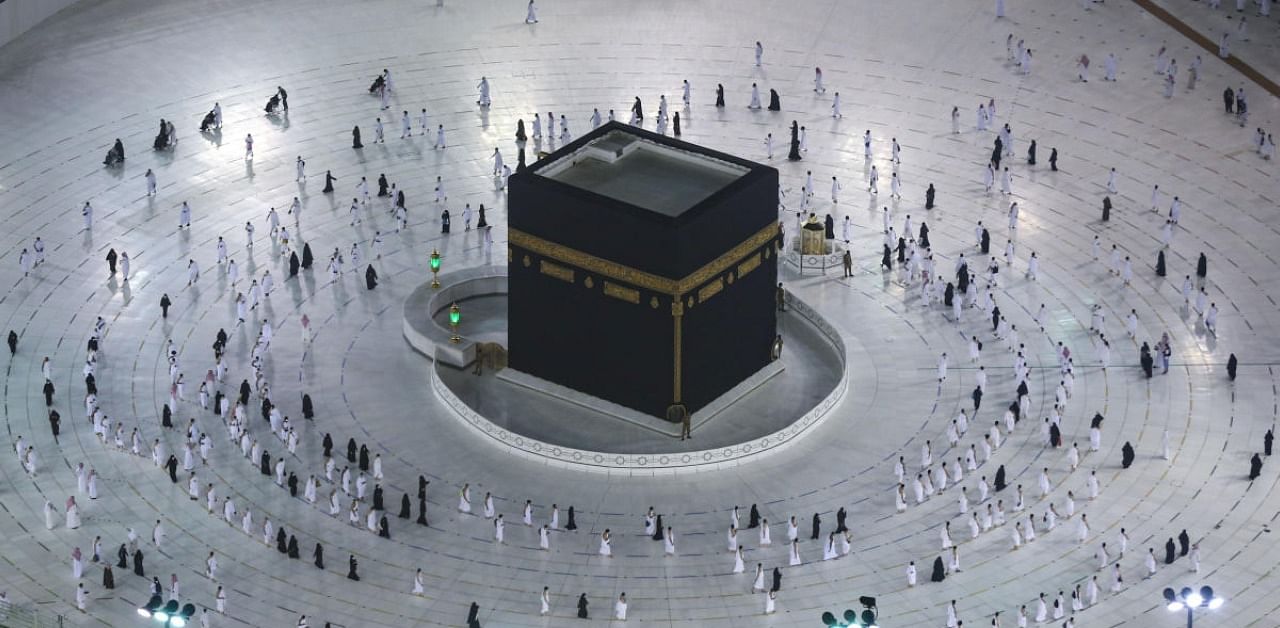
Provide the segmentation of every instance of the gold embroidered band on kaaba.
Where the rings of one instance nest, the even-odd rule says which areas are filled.
[[[509,242],[513,245],[546,257],[635,286],[662,293],[679,298],[717,275],[727,270],[746,256],[777,237],[778,225],[770,224],[715,259],[681,279],[673,279],[646,272],[632,267],[595,256],[564,245],[549,241],[516,229],[509,229]],[[754,269],[757,264],[745,265],[742,274]]]

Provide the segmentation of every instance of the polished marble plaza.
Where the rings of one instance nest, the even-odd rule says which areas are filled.
[[[1208,626],[1280,626],[1280,552],[1269,531],[1280,505],[1280,467],[1269,461],[1255,482],[1246,472],[1280,406],[1279,166],[1253,151],[1253,128],[1280,131],[1280,101],[1130,1],[1010,0],[1003,20],[989,1],[539,1],[539,24],[524,24],[525,2],[85,0],[0,49],[0,320],[21,337],[2,379],[6,439],[32,443],[42,462],[32,478],[13,455],[0,456],[0,587],[14,603],[79,626],[142,626],[133,609],[147,601],[150,576],[179,575],[183,599],[210,608],[218,582],[227,588],[228,608],[211,625],[292,627],[304,613],[312,626],[461,626],[474,600],[483,626],[611,625],[613,601],[626,592],[629,624],[693,626],[818,626],[821,612],[856,607],[859,595],[876,596],[885,626],[941,626],[953,598],[966,626],[1011,625],[1017,607],[1099,577],[1099,603],[1075,614],[1075,626],[1172,626],[1184,620],[1163,608],[1162,589],[1209,583],[1229,601],[1197,619]],[[515,120],[553,112],[581,135],[594,107],[624,119],[636,95],[652,115],[662,94],[681,115],[683,139],[775,166],[782,175],[789,235],[807,170],[815,179],[814,211],[852,218],[853,277],[782,269],[785,286],[838,329],[849,353],[849,388],[827,418],[781,451],[736,465],[666,474],[589,473],[517,455],[476,432],[431,393],[428,361],[402,338],[401,304],[429,276],[427,256],[439,249],[448,270],[506,263],[505,197],[491,178],[493,148],[515,164]],[[1015,135],[1012,198],[1022,205],[1013,267],[1003,267],[996,302],[1018,330],[1030,363],[1031,415],[963,484],[976,502],[976,479],[1002,465],[1037,515],[1075,493],[1078,515],[1013,553],[1008,525],[970,540],[955,488],[896,515],[894,461],[901,455],[914,476],[926,438],[938,459],[955,460],[944,432],[975,386],[967,337],[981,338],[988,393],[961,448],[977,442],[1014,396],[1012,353],[977,309],[956,325],[945,307],[922,305],[918,284],[879,269],[882,206],[900,231],[905,215],[928,223],[936,265],[947,277],[960,253],[982,268],[973,233],[978,220],[991,229],[992,256],[1004,260],[1009,198],[981,183],[994,134],[975,130],[977,104],[993,99]],[[239,454],[218,417],[194,401],[219,327],[229,332],[227,393],[248,377],[257,324],[236,325],[235,294],[214,249],[221,235],[240,267],[240,286],[270,269],[277,288],[253,314],[276,328],[265,366],[277,404],[300,425],[301,443],[285,464],[302,478],[323,474],[322,436],[363,443],[384,459],[390,541],[328,516],[326,481],[317,505],[290,496]],[[110,417],[180,451],[182,432],[159,427],[170,386],[165,341],[173,339],[188,385],[174,423],[196,422],[216,443],[201,480],[298,536],[303,559],[291,560],[209,513],[143,457],[100,444],[83,415],[85,346],[98,315],[107,321],[97,373],[100,403]],[[70,553],[101,535],[110,556],[132,526],[145,539],[157,517],[169,530],[162,548],[145,543],[148,580],[117,568],[115,590],[101,587],[101,566],[86,567],[87,607],[77,611]],[[1071,471],[1065,451],[1045,448],[1038,426],[1054,404],[1059,341],[1073,351],[1076,381],[1062,421],[1064,437],[1087,451],[1089,417],[1105,414],[1102,448]],[[353,228],[348,210],[356,181],[384,174],[406,192],[409,226],[398,234],[386,199],[374,199]],[[771,524],[772,547],[743,530],[747,574],[733,574],[725,537],[733,507],[754,504]],[[100,499],[80,495],[82,527],[45,529],[42,508],[78,492],[73,468],[82,461],[100,474]],[[1206,292],[1222,311],[1214,335],[1183,299],[1180,285],[1202,251],[1209,259]],[[1257,18],[1250,4],[1250,42],[1236,51],[1263,74],[1277,67],[1277,17]],[[1184,556],[1147,579],[1141,557],[1185,528],[1202,551],[1199,575]],[[294,280],[266,223],[270,207],[318,259]],[[847,508],[853,551],[831,562],[808,536],[811,515],[821,513],[824,537]],[[495,544],[491,521],[457,512],[458,490],[469,482],[475,506],[490,491],[507,524],[505,544]],[[528,499],[538,524],[573,505],[579,530],[553,533],[550,552],[519,519]],[[1124,527],[1131,541],[1118,594],[1093,555]],[[947,520],[960,547],[963,571],[935,584],[927,580]],[[1137,348],[1168,333],[1174,349],[1169,373],[1143,378]],[[419,474],[428,478],[428,528],[395,517],[403,493],[415,494]],[[1095,235],[1134,260],[1128,287],[1089,252]],[[1171,195],[1184,203],[1162,279],[1153,268]],[[42,357],[50,357],[62,435],[54,442],[40,389]],[[677,532],[675,557],[641,533],[649,505]],[[756,563],[784,573],[774,615],[751,582]],[[1159,0],[1193,28],[1221,29],[1200,1]],[[1245,86],[1252,115],[1243,129],[1222,112],[1221,90]],[[1152,67],[1162,41],[1183,70],[1170,100]],[[488,207],[494,243],[460,227],[463,204]],[[1089,319],[1094,304],[1105,310],[1112,365],[1103,371]],[[333,283],[325,264],[335,247],[346,256],[357,242],[365,262]],[[793,119],[806,126],[808,151],[801,163],[786,162],[785,132]],[[868,195],[862,133],[870,128],[881,178],[878,196]],[[903,199],[889,199],[890,137],[902,144]],[[748,110],[751,82],[781,93],[782,112]],[[1009,33],[1035,50],[1029,76],[1005,60]],[[149,149],[159,118],[175,120],[179,141],[172,153]],[[395,79],[388,112],[365,88],[386,67]],[[23,277],[18,254],[41,236],[48,260]],[[802,566],[788,566],[785,519],[800,521]],[[225,112],[221,137],[200,135],[197,124],[216,100]],[[131,278],[108,277],[104,256],[110,248],[131,255]],[[288,117],[265,117],[261,108],[279,85],[289,91]],[[446,182],[453,233],[441,234],[435,177]],[[441,151],[417,127],[421,108],[449,137]],[[1098,220],[1110,167],[1119,173],[1110,222]],[[127,146],[122,169],[100,164],[115,137]],[[1196,90],[1186,90],[1185,67],[1196,53],[1205,60]],[[1090,82],[1077,82],[1075,60],[1085,52],[1095,61]],[[1119,82],[1101,81],[1106,53],[1119,57]],[[493,107],[475,106],[481,75],[492,83]],[[250,407],[252,434],[283,450]],[[588,594],[592,620],[575,620],[576,598]],[[597,554],[602,530],[613,531],[613,557]],[[191,229],[176,229],[183,200],[194,209]],[[345,579],[348,553],[359,557],[361,581]],[[203,575],[210,550],[220,561],[217,584]],[[1075,541],[1080,512],[1093,526],[1087,543]],[[402,110],[413,116],[414,137],[399,139]],[[366,291],[364,264],[376,266],[382,284]],[[1134,445],[1137,462],[1121,470],[1120,445]],[[1097,500],[1082,499],[1093,469],[1101,487]],[[301,395],[314,399],[315,421],[301,420]],[[1042,498],[1036,479],[1047,466],[1054,488]],[[309,561],[315,543],[325,545],[326,570]],[[409,594],[417,567],[425,572],[425,594]],[[937,382],[936,359],[951,355],[948,379]],[[681,80],[693,84],[691,107],[679,106]],[[827,93],[813,93],[813,67],[824,71]],[[321,194],[326,169],[338,178],[336,194]],[[158,176],[158,195],[145,196],[146,169]],[[1024,276],[1032,250],[1041,260],[1036,280]],[[907,587],[907,562],[919,565],[921,584]],[[1136,339],[1124,330],[1130,309],[1140,317]],[[1037,166],[1023,160],[1030,139],[1040,146]],[[385,144],[371,141],[377,116],[386,124]],[[923,209],[927,184],[938,188],[937,207]],[[1233,352],[1241,365],[1231,384],[1224,364]],[[361,127],[365,149],[351,150],[350,129]],[[95,207],[93,229],[83,230],[84,201]],[[713,107],[716,83],[725,85],[727,108]],[[538,614],[543,586],[552,593],[550,614]],[[201,277],[188,287],[188,259],[200,263]],[[295,181],[295,157],[306,159],[306,182]],[[310,317],[313,342],[302,342],[301,315]],[[1149,205],[1154,184],[1164,192],[1158,214]],[[959,107],[962,133],[951,133],[951,107]],[[300,217],[284,214],[295,195],[303,202]],[[842,184],[838,205],[830,201],[831,176]],[[254,135],[254,159],[244,159],[245,134]],[[159,316],[163,293],[174,301],[167,320]],[[766,47],[761,68],[753,63],[756,40]],[[766,133],[775,136],[775,159],[765,156]],[[1057,173],[1046,165],[1050,148],[1059,150]],[[837,90],[844,118],[829,114]],[[1044,332],[1032,318],[1046,304]],[[257,227],[249,248],[244,223]]]

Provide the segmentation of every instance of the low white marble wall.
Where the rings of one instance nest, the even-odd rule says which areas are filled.
[[[550,466],[625,476],[651,476],[685,474],[730,468],[784,449],[798,440],[806,432],[825,421],[831,411],[843,398],[848,388],[847,348],[838,331],[811,307],[788,292],[785,297],[792,312],[803,317],[817,328],[837,350],[841,364],[841,376],[833,390],[821,401],[796,421],[782,430],[739,444],[708,450],[663,454],[627,454],[595,452],[554,445],[517,434],[494,424],[476,412],[453,393],[441,379],[434,365],[431,370],[431,384],[435,393],[463,423],[493,443],[527,459]]]
[[[427,356],[459,368],[465,367],[475,359],[475,343],[465,337],[465,333],[459,333],[464,339],[458,343],[450,343],[451,331],[436,324],[433,319],[434,315],[455,302],[461,302],[473,297],[507,293],[506,267],[489,266],[467,269],[440,276],[441,288],[433,289],[428,282],[420,286],[405,301],[403,315],[403,335],[413,348]],[[463,326],[465,332],[465,312]]]
[[[2,0],[0,4],[0,47],[16,38],[58,12],[81,1],[82,0]]]

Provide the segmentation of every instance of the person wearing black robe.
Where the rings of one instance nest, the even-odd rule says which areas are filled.
[[[989,231],[984,227],[982,230],[980,240],[980,252],[983,254],[989,254],[990,248],[990,238]]]
[[[309,243],[304,244],[301,262],[301,267],[305,269],[311,268],[314,259],[312,253]]]
[[[384,494],[380,484],[376,484],[373,493],[373,502],[372,500],[373,509],[379,511],[385,510],[384,505]]]
[[[1134,460],[1135,456],[1134,450],[1130,442],[1126,441],[1122,447],[1122,468],[1129,468]]]
[[[360,579],[357,573],[358,562],[353,554],[349,556],[349,570],[347,578],[354,581],[359,581]]]
[[[983,395],[982,387],[976,385],[971,395],[973,401],[974,407],[974,412],[976,413],[980,406]]]
[[[1007,486],[1006,481],[1004,465],[1000,465],[997,470],[995,477],[995,491],[1000,492]]]
[[[252,389],[247,379],[243,379],[241,384],[239,387],[239,404],[247,406]]]
[[[291,471],[287,480],[287,485],[290,492],[291,497],[297,497],[297,492],[298,480],[296,475]]]
[[[847,513],[843,506],[838,509],[836,514],[837,524],[835,531],[837,534],[841,534],[847,531],[846,521]]]
[[[478,209],[478,216],[477,229],[482,229],[488,227],[486,215],[486,211],[485,206],[481,203]]]
[[[1233,107],[1235,100],[1235,94],[1231,87],[1227,87],[1223,94],[1223,98],[1225,109],[1225,113],[1229,114],[1233,113]]]
[[[515,139],[517,143],[522,144],[527,141],[527,137],[524,124],[523,119],[517,119],[517,127],[515,135]]]
[[[367,290],[373,290],[377,285],[377,273],[370,263],[367,267],[365,275]]]
[[[1036,165],[1036,151],[1037,145],[1036,140],[1032,139],[1028,151],[1027,161],[1028,165]]]
[[[589,619],[588,606],[588,601],[585,593],[582,593],[579,598],[577,604],[577,617],[583,619]]]
[[[1016,401],[1011,402],[1008,408],[1014,415],[1015,425],[1019,422],[1021,418],[1020,413],[1020,404]]]
[[[166,462],[166,467],[172,483],[177,483],[176,470],[177,470],[178,462],[175,456],[172,454]]]
[[[886,269],[892,269],[892,251],[888,244],[882,244],[882,257],[881,266]]]
[[[656,528],[654,532],[651,536],[651,539],[655,541],[662,541],[665,537],[665,528],[662,519],[662,515],[658,514],[656,522]]]
[[[449,210],[446,208],[442,210],[440,221],[441,219],[441,233],[446,234],[450,233],[451,219]]]
[[[922,222],[919,231],[919,244],[921,248],[928,249],[930,248],[929,239],[929,229],[926,223]]]
[[[480,622],[478,621],[479,605],[473,601],[468,611],[467,624],[467,628],[481,628]]]
[[[1103,222],[1109,221],[1110,217],[1110,213],[1112,206],[1111,200],[1108,195],[1103,197],[1102,204],[1102,218],[1101,218]]]
[[[768,110],[773,111],[780,111],[780,99],[778,94],[775,89],[770,89],[770,97],[769,101]]]
[[[359,449],[359,467],[361,471],[369,471],[370,461],[369,452],[366,445],[362,444]]]
[[[906,244],[905,237],[899,237],[896,249],[897,255],[897,260],[900,266],[905,262],[905,258]]]
[[[1250,480],[1254,480],[1259,477],[1262,466],[1262,461],[1260,455],[1256,453],[1251,458],[1249,478]]]
[[[965,294],[969,285],[970,277],[966,263],[957,273],[956,289],[962,294]]]
[[[814,513],[812,520],[811,533],[811,539],[814,540],[820,539],[820,529],[821,519],[818,513]]]
[[[724,93],[724,88],[722,84],[717,84],[716,91],[716,96],[715,107],[720,108],[725,108]]]
[[[332,177],[331,171],[327,170],[325,176],[325,184],[322,193],[330,193],[334,192],[333,182],[337,180],[336,177]]]
[[[145,577],[144,561],[143,563],[144,556],[141,549],[136,549],[133,556],[134,568],[134,573],[140,577]]]
[[[379,521],[379,536],[383,538],[390,539],[389,527],[389,523],[387,518],[384,514]]]
[[[929,183],[925,193],[925,209],[930,210],[934,207],[935,201],[935,189],[933,184]]]
[[[1053,448],[1057,448],[1061,446],[1061,433],[1057,424],[1051,422],[1050,427],[1050,444]]]
[[[123,569],[128,569],[128,552],[125,544],[122,543],[118,551],[118,560],[116,567]]]
[[[790,142],[790,146],[788,156],[788,160],[797,161],[801,159],[800,149],[798,121],[793,120],[790,131],[791,135]]]
[[[570,506],[568,510],[568,514],[567,523],[565,527],[566,530],[576,530],[577,528],[575,520],[575,514],[574,507]]]
[[[782,574],[779,568],[775,567],[772,573],[772,578],[771,591],[776,592],[781,590],[782,578]]]
[[[56,443],[60,434],[60,414],[55,410],[50,410],[49,415],[49,420],[52,434]]]
[[[313,552],[314,562],[316,568],[324,570],[323,553],[323,548],[321,544],[317,543]]]
[[[411,518],[411,501],[408,493],[404,493],[402,496],[401,506],[398,517],[403,519],[407,519]]]
[[[517,163],[516,172],[521,173],[526,169],[526,152],[522,144],[519,146],[517,156]]]
[[[1164,251],[1161,249],[1158,253],[1155,271],[1158,276],[1162,277],[1166,276],[1166,264]]]
[[[1235,382],[1238,363],[1236,356],[1232,352],[1229,356],[1227,363],[1227,370],[1229,381]]]
[[[953,283],[947,282],[944,291],[944,306],[951,307],[954,301],[955,287]]]
[[[397,192],[395,200],[395,206],[401,208],[405,208],[407,209],[404,190],[400,188]]]
[[[260,470],[263,475],[270,476],[271,474],[271,465],[269,452],[263,451],[261,456],[260,465]]]
[[[419,475],[418,480],[418,499],[426,499],[426,490],[429,482],[423,475]]]
[[[1180,545],[1179,554],[1181,556],[1185,556],[1189,553],[1190,545],[1190,540],[1187,532],[1184,528],[1177,537]]]
[[[55,388],[51,381],[51,380],[46,379],[42,389],[46,402],[46,407],[52,406],[53,396],[55,392]]]
[[[943,561],[941,557],[937,557],[934,562],[931,577],[931,582],[940,582],[944,581],[946,576]]]
[[[752,504],[750,508],[749,517],[749,522],[747,528],[749,529],[758,527],[760,522],[759,512],[756,504]]]
[[[834,228],[835,224],[834,218],[829,213],[825,215],[824,225],[825,229],[825,239],[829,240],[833,240],[835,236]]]
[[[7,339],[7,343],[9,348],[12,355],[16,354],[16,350],[18,341],[18,336],[15,330],[10,330]]]
[[[426,501],[425,496],[419,498],[418,502],[419,506],[419,514],[416,520],[417,525],[429,526],[429,524],[426,515]]]
[[[380,174],[377,180],[378,189],[377,196],[380,197],[385,197],[390,196],[388,189],[388,183],[385,174]]]
[[[283,526],[281,526],[277,532],[276,538],[277,550],[283,554],[287,554],[288,550],[288,536]]]
[[[1173,539],[1169,538],[1165,545],[1165,564],[1171,564],[1175,561],[1176,548]]]
[[[676,137],[681,137],[680,116],[679,111],[673,114],[673,135]]]
[[[350,437],[347,446],[347,458],[349,463],[354,464],[357,460],[357,445],[355,439]]]
[[[300,555],[299,546],[295,535],[290,535],[287,547],[287,554],[290,559],[299,559]]]
[[[1207,274],[1207,257],[1202,251],[1199,255],[1196,268],[1197,277],[1202,280],[1206,278]]]
[[[1057,171],[1057,161],[1058,153],[1056,147],[1050,149],[1051,151],[1049,161],[1051,171]]]
[[[109,564],[104,566],[103,577],[103,585],[104,589],[114,589],[115,584],[113,572]]]
[[[361,136],[359,127],[357,125],[353,127],[352,136],[352,145],[353,149],[362,149],[363,145],[361,141]]]
[[[995,170],[999,170],[1003,152],[1003,142],[1001,138],[997,136],[995,139],[991,158],[990,160],[994,166]]]
[[[168,310],[172,303],[167,293],[162,295],[160,301],[160,305],[162,309],[162,318],[167,318]]]
[[[631,111],[639,122],[643,123],[644,118],[643,114],[643,110],[641,100],[638,96],[636,96]]]
[[[1000,308],[997,306],[993,308],[992,315],[992,332],[996,331],[998,328],[1001,313]],[[1019,388],[1024,387],[1026,383],[1024,379],[1021,383]],[[1024,393],[1020,393],[1020,397]]]
[[[153,142],[153,150],[162,150],[167,148],[169,141],[166,121],[161,118],[159,132],[156,136]]]
[[[270,412],[274,406],[271,402],[269,398],[263,398],[261,405],[261,415],[264,422],[270,422]]]
[[[1150,379],[1153,375],[1154,360],[1146,343],[1144,343],[1142,347],[1140,359],[1140,365],[1144,372],[1147,379]]]

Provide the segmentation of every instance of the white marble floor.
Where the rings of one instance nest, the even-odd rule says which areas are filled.
[[[559,626],[571,621],[579,593],[590,597],[592,625],[606,625],[614,599],[627,592],[630,623],[691,626],[817,625],[820,612],[855,607],[859,595],[877,596],[886,626],[941,626],[953,598],[967,627],[988,625],[997,610],[1008,627],[1018,606],[1100,576],[1099,604],[1076,614],[1076,626],[1166,626],[1182,621],[1161,606],[1162,588],[1208,582],[1230,599],[1209,625],[1276,626],[1279,548],[1268,540],[1280,497],[1276,464],[1249,483],[1248,460],[1277,416],[1278,176],[1249,146],[1253,127],[1276,130],[1280,102],[1252,87],[1250,124],[1243,129],[1221,114],[1220,92],[1245,80],[1207,54],[1199,88],[1165,99],[1150,64],[1161,40],[1190,51],[1192,44],[1130,3],[1009,0],[1009,17],[996,21],[992,2],[544,1],[537,25],[524,25],[524,2],[302,1],[90,0],[0,49],[1,324],[21,337],[2,374],[5,433],[33,444],[42,461],[35,477],[26,476],[14,455],[0,456],[0,586],[12,600],[82,625],[134,626],[149,583],[118,569],[115,590],[103,590],[98,565],[85,570],[91,599],[76,610],[69,554],[101,535],[110,555],[131,526],[145,537],[158,517],[170,531],[161,549],[144,543],[149,576],[180,576],[183,598],[210,607],[217,584],[204,577],[204,557],[214,551],[229,605],[213,626],[293,626],[304,613],[314,626],[461,625],[473,600],[484,626]],[[681,115],[685,139],[763,161],[766,132],[780,138],[793,118],[807,126],[809,152],[800,164],[774,159],[794,200],[807,172],[845,185],[837,207],[819,183],[817,208],[854,221],[855,278],[785,275],[789,288],[819,308],[865,356],[839,414],[787,451],[738,469],[661,480],[580,475],[517,460],[459,426],[423,386],[422,361],[400,338],[399,303],[427,275],[426,257],[436,247],[452,268],[501,261],[473,232],[441,236],[432,191],[436,175],[445,181],[455,216],[463,203],[490,205],[497,247],[505,241],[504,200],[488,176],[495,145],[512,161],[515,119],[553,110],[581,133],[593,107],[625,111],[633,97],[677,99],[682,78],[693,83],[693,106]],[[879,272],[880,208],[930,224],[934,257],[947,274],[959,253],[975,259],[975,222],[991,227],[994,255],[1004,252],[1009,198],[983,191],[982,172],[994,135],[974,130],[975,108],[992,97],[1015,133],[1013,198],[1023,207],[1015,258],[995,298],[1027,347],[1035,424],[1053,407],[1057,342],[1073,350],[1077,380],[1062,423],[1066,440],[1087,443],[1089,417],[1106,414],[1102,448],[1074,470],[1025,421],[976,473],[990,478],[1001,464],[1038,515],[1073,491],[1094,530],[1085,544],[1075,541],[1076,517],[1013,553],[1007,526],[970,541],[954,490],[895,515],[893,460],[903,454],[913,475],[926,438],[939,458],[954,459],[944,431],[975,385],[965,337],[979,335],[990,384],[966,449],[1013,398],[1012,354],[976,310],[957,326],[895,272]],[[220,420],[193,402],[217,329],[230,332],[228,393],[246,376],[256,325],[236,326],[233,292],[214,252],[225,236],[244,278],[270,270],[278,287],[261,310],[277,330],[265,366],[278,404],[301,424],[301,445],[285,464],[302,477],[322,473],[321,436],[364,442],[385,461],[392,540],[359,531],[276,486],[226,442]],[[169,385],[164,346],[173,339],[189,386],[175,423],[193,418],[217,443],[199,478],[298,536],[304,559],[293,562],[208,514],[148,460],[99,445],[82,413],[84,348],[97,315],[108,322],[96,381],[105,413],[174,450],[182,436],[158,426]],[[771,548],[746,531],[746,563],[782,568],[785,579],[772,617],[724,548],[730,510],[755,503],[772,525]],[[388,124],[386,144],[371,143],[378,103],[364,88],[385,67],[396,77],[392,111],[426,109],[450,137],[443,151]],[[400,234],[378,200],[353,229],[344,200],[360,177],[381,173],[407,190],[410,227]],[[350,272],[334,285],[323,267],[329,251],[360,242],[367,260],[375,230],[385,236],[376,291]],[[79,461],[102,475],[100,500],[81,495],[83,527],[43,529],[42,505],[74,495]],[[317,267],[291,282],[264,219],[270,206],[317,255]],[[1208,297],[1222,309],[1216,336],[1183,303],[1179,285],[1201,252],[1208,254]],[[1184,557],[1145,580],[1141,554],[1185,528],[1203,551],[1199,576]],[[903,570],[915,560],[925,581],[947,520],[960,544],[963,573],[909,589]],[[853,555],[826,563],[806,524],[820,511],[825,535],[841,506],[849,510]],[[526,499],[542,523],[553,504],[575,507],[579,531],[556,533],[548,553],[518,520]],[[1164,218],[1149,205],[1154,184],[1184,203],[1163,279],[1152,271]],[[491,522],[455,511],[461,485],[492,493],[507,522],[506,544],[494,544]],[[1109,594],[1110,572],[1096,572],[1094,552],[1124,527],[1131,541],[1121,592]],[[1138,342],[1172,337],[1172,368],[1148,381],[1136,367]],[[1134,280],[1127,288],[1088,252],[1095,235],[1134,259]],[[393,516],[420,474],[429,479],[429,528]],[[1120,82],[1075,82],[1074,58],[1119,56]],[[652,504],[677,531],[676,557],[642,536],[642,515]],[[42,357],[50,359],[63,435],[54,442],[40,391]],[[1113,364],[1104,372],[1089,327],[1091,305],[1105,309]],[[861,136],[870,128],[882,181],[878,199],[866,195]],[[1034,71],[1022,77],[1004,59],[1010,32],[1035,49]],[[159,117],[176,119],[180,141],[172,156],[147,149]],[[888,199],[889,138],[902,143],[903,200]],[[747,110],[751,82],[782,93],[783,113]],[[216,100],[227,115],[221,143],[200,137],[195,127]],[[801,520],[803,566],[787,567],[784,519]],[[290,91],[288,120],[266,119],[260,107],[279,84]],[[131,279],[108,278],[103,258],[109,248],[131,254]],[[49,259],[24,278],[18,253],[40,236]],[[1120,173],[1111,222],[1097,220],[1110,167]],[[104,170],[99,161],[117,136],[130,155],[122,171]],[[474,86],[483,74],[493,83],[493,110],[477,112]],[[944,350],[953,357],[948,380],[935,382],[935,360]],[[615,533],[613,558],[597,556],[598,533]],[[142,174],[150,167],[159,177],[159,196],[146,198]],[[1120,446],[1129,440],[1138,452],[1132,469],[1120,469]],[[359,556],[361,582],[344,579],[347,554]],[[175,230],[183,200],[195,210],[191,229]],[[1122,318],[1133,308],[1140,320],[1136,341],[1127,337]],[[316,401],[315,422],[300,421],[302,393]],[[80,210],[86,199],[96,208],[92,231],[83,231]],[[315,344],[301,345],[301,314],[313,320]],[[1096,468],[1102,493],[1086,501],[1086,477]],[[824,68],[828,92],[812,93],[813,66]],[[325,169],[338,176],[339,194],[321,194]],[[1042,499],[1036,477],[1047,466],[1055,487]],[[1032,250],[1042,259],[1035,282],[1023,275]],[[408,593],[418,567],[426,572],[425,595]],[[1231,352],[1242,364],[1234,385],[1223,370]],[[307,560],[317,541],[325,547],[325,571]],[[728,108],[712,107],[715,83],[725,84]],[[922,209],[928,183],[938,187],[938,208]],[[348,132],[359,124],[367,147],[352,151]],[[307,159],[308,181],[293,181],[296,156]],[[278,451],[264,424],[254,418],[250,430]],[[1041,163],[1031,168],[1021,158],[1036,139]],[[842,92],[844,118],[829,117],[834,91]],[[963,133],[950,133],[950,107],[960,107]],[[550,615],[537,613],[544,585],[553,595]],[[204,269],[195,285],[185,285],[191,258]],[[301,218],[282,215],[295,195],[303,201]],[[255,159],[243,160],[244,134],[255,136]],[[1043,334],[1032,319],[1041,302],[1049,313]],[[764,67],[754,67],[751,46],[765,44]],[[166,292],[175,304],[165,320],[157,303]],[[256,224],[253,250],[246,248],[245,221]],[[1051,147],[1059,149],[1059,172],[1046,168]],[[1160,457],[1164,430],[1171,437],[1171,460]]]

